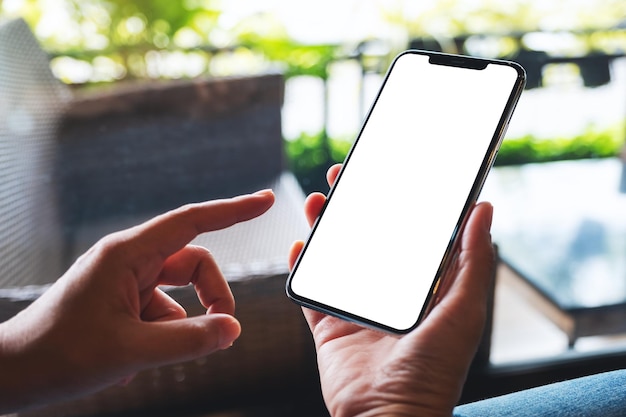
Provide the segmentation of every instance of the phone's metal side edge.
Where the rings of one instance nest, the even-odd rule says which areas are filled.
[[[489,172],[492,168],[511,119],[524,88],[526,81],[526,73],[522,66],[512,61],[490,60],[492,62],[513,67],[518,74],[516,82],[507,101],[505,109],[498,124],[487,153],[482,163],[463,210],[436,275],[427,301],[414,328],[427,317],[438,301],[438,291],[442,288],[442,284],[446,279],[446,275],[456,260],[459,251],[460,237],[469,217],[471,209],[478,199]]]
[[[396,329],[377,322],[371,321],[362,317],[354,315],[327,305],[321,304],[317,302],[312,302],[306,298],[299,296],[296,293],[295,298],[291,298],[298,304],[302,306],[349,322],[377,331],[392,335],[398,336],[411,332],[419,323],[419,321],[414,325],[407,329]]]

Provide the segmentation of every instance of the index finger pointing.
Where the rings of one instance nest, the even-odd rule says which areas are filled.
[[[189,204],[160,215],[140,225],[125,231],[130,234],[127,238],[135,240],[136,246],[139,250],[143,248],[155,251],[164,259],[181,249],[198,235],[202,233],[223,229],[238,223],[252,219],[264,213],[272,206],[275,197],[271,190],[264,190],[256,193],[232,198],[199,203]]]

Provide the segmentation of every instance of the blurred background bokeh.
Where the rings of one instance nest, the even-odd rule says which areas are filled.
[[[176,2],[164,0],[3,0],[0,11],[4,18],[24,17],[49,55],[56,78],[78,89],[113,88],[118,84],[142,81],[240,75],[279,70],[287,79],[282,128],[293,168],[307,191],[324,186],[315,180],[331,161],[342,161],[388,65],[396,53],[411,46],[491,57],[517,59],[527,65],[530,87],[540,87],[527,92],[514,119],[499,164],[616,154],[623,140],[625,107],[624,60],[612,61],[611,74],[593,75],[574,59],[599,54],[595,68],[608,72],[607,56],[623,54],[626,47],[626,4],[618,0],[538,1],[455,0],[407,1],[344,0],[304,3],[275,0],[191,0]]]

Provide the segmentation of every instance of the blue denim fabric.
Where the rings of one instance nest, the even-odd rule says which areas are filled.
[[[626,416],[626,370],[619,370],[561,382],[484,400],[459,406],[454,409],[454,417],[523,416],[542,416],[569,417],[573,416],[596,417],[605,417]]]

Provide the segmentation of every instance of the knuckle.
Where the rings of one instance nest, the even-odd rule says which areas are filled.
[[[119,256],[122,251],[123,253],[122,246],[126,240],[121,232],[116,232],[105,236],[98,241],[94,245],[90,250],[100,257],[107,259]]]

